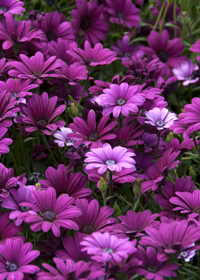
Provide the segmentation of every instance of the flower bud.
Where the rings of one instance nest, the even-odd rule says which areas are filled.
[[[79,111],[77,107],[74,103],[71,103],[70,109],[70,113],[71,113],[73,117],[75,117],[79,116]]]
[[[133,189],[133,193],[135,197],[139,197],[141,195],[142,189],[141,178],[136,178],[134,182]]]
[[[108,185],[106,180],[102,177],[100,179],[99,188],[102,194],[106,194],[107,193]]]
[[[197,175],[196,172],[192,167],[191,165],[189,168],[189,176],[191,176],[193,181],[197,181],[196,180]]]
[[[119,206],[115,200],[113,207],[114,211],[115,209],[115,213],[117,216],[121,215],[121,210]]]
[[[170,142],[174,137],[174,136],[173,132],[171,132],[167,135],[166,142],[169,143],[170,143]]]
[[[182,22],[184,25],[189,26],[191,21],[191,20],[187,12],[186,11],[182,11],[182,15],[181,16]]]

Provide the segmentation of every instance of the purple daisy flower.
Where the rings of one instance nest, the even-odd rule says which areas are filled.
[[[133,26],[138,27],[140,26],[139,20],[140,22],[141,20],[140,16],[139,18],[140,10],[141,9],[136,8],[134,4],[133,4],[131,0],[117,0],[114,2],[111,0],[106,0],[106,4],[108,5],[107,11],[110,16],[110,20],[112,23],[116,23],[125,26],[126,24],[128,28],[132,28]]]
[[[23,12],[27,11],[21,6],[24,6],[24,2],[16,0],[0,0],[0,15],[6,15],[7,13],[14,14],[14,15],[18,14],[22,16],[22,12]]]
[[[163,277],[175,277],[178,275],[172,270],[178,270],[179,266],[178,264],[171,263],[159,261],[157,257],[157,253],[155,248],[149,247],[147,247],[147,252],[143,247],[139,246],[138,245],[139,250],[133,255],[139,260],[142,261],[142,265],[134,267],[136,266],[131,267],[131,261],[130,264],[130,268],[128,271],[128,275],[130,279],[134,275],[132,274],[144,275],[146,279],[164,280],[163,279]]]
[[[186,60],[182,61],[181,60],[181,64],[177,66],[173,69],[172,70],[173,74],[177,77],[178,80],[183,81],[183,86],[186,86],[191,83],[196,83],[199,79],[199,77],[194,77],[193,72],[197,70],[199,70],[199,68],[197,64],[193,65],[193,62],[190,60],[184,61]]]
[[[30,90],[39,86],[38,84],[31,84],[31,79],[23,80],[10,78],[5,81],[7,82],[1,81],[0,80],[0,85],[1,91],[5,91],[10,93],[10,97],[21,98],[25,97],[26,96],[30,96],[32,95],[32,91],[31,93]]]
[[[24,273],[34,274],[40,270],[36,265],[29,264],[40,255],[40,252],[37,250],[32,250],[33,246],[30,242],[24,243],[21,238],[16,238],[18,239],[8,239],[6,240],[4,245],[0,245],[0,269],[1,279],[5,279],[22,280],[24,279]]]
[[[16,61],[12,61],[12,67],[16,69],[11,69],[8,73],[10,76],[19,78],[24,79],[30,79],[36,83],[38,84],[42,84],[45,79],[49,77],[57,77],[59,76],[53,72],[58,68],[61,67],[61,61],[56,58],[56,56],[52,56],[52,57],[45,61],[44,56],[41,52],[37,51],[35,55],[29,58],[26,55],[20,54],[20,59],[21,57],[22,62]]]
[[[102,232],[107,231],[111,231],[114,223],[117,223],[117,220],[114,218],[109,218],[113,213],[114,211],[115,210],[108,206],[104,206],[99,209],[99,205],[98,201],[94,200],[93,199],[90,203],[85,199],[77,199],[76,202],[76,206],[81,210],[82,214],[82,216],[73,219],[79,227],[79,231],[86,234],[92,234],[92,233],[97,231]]]
[[[41,188],[45,190],[49,188],[50,187],[54,188],[56,191],[58,197],[62,194],[67,194],[75,199],[80,198],[86,197],[90,195],[92,191],[90,189],[86,188],[88,181],[87,177],[82,175],[82,172],[73,173],[69,173],[69,172],[65,166],[66,165],[60,164],[57,169],[57,170],[52,167],[48,167],[45,173],[46,177],[47,180],[40,180],[39,183],[41,184]]]
[[[9,238],[16,238],[17,234],[23,231],[23,227],[22,225],[18,226],[15,225],[14,222],[11,222],[9,216],[10,212],[8,212],[2,213],[0,210],[0,238],[1,236],[0,243],[0,247],[1,245],[1,244],[5,244],[6,239]]]
[[[126,83],[123,83],[119,85],[113,84],[110,85],[110,88],[106,89],[103,90],[104,94],[100,95],[99,98],[101,98],[101,106],[102,104],[105,108],[106,107],[103,111],[103,115],[109,115],[113,112],[113,116],[117,118],[120,114],[120,112],[123,116],[127,116],[131,113],[139,111],[137,106],[139,106],[143,104],[145,100],[144,95],[143,93],[138,93],[138,86],[130,86]]]
[[[178,119],[175,113],[170,113],[168,109],[164,108],[163,109],[157,108],[155,108],[151,110],[150,111],[145,113],[146,115],[146,119],[145,123],[151,124],[153,126],[157,126],[155,127],[159,130],[163,130],[165,128],[170,128],[170,126],[174,124],[174,121]]]
[[[31,194],[34,189],[35,191],[36,187],[37,186],[25,186],[22,182],[18,182],[19,187],[20,186],[17,190],[16,188],[12,188],[9,190],[12,195],[12,196],[7,197],[4,199],[2,199],[3,203],[2,201],[1,207],[13,210],[15,211],[11,211],[9,217],[10,219],[14,220],[15,225],[19,226],[22,222],[24,220],[20,220],[18,217],[22,212],[26,212],[31,209],[28,208],[30,207],[24,206],[19,206],[20,203],[24,202],[28,202],[33,204],[36,202],[35,201]]]
[[[79,229],[76,223],[70,219],[79,216],[83,213],[76,207],[71,205],[74,201],[74,199],[65,194],[62,195],[56,199],[56,192],[54,188],[49,187],[46,191],[40,191],[36,190],[32,191],[32,195],[36,202],[37,206],[31,203],[21,203],[20,206],[25,206],[30,207],[30,210],[24,214],[23,213],[19,215],[19,219],[24,219],[28,224],[31,223],[31,230],[35,232],[42,230],[47,233],[51,228],[53,233],[56,237],[60,237],[60,227],[64,227],[64,228],[77,230]]]
[[[98,148],[102,147],[105,140],[113,139],[116,138],[116,134],[110,133],[113,128],[119,123],[115,121],[108,123],[107,125],[108,119],[109,121],[109,116],[103,116],[100,121],[98,125],[96,123],[95,112],[92,110],[90,110],[87,117],[87,124],[82,118],[78,117],[74,117],[74,124],[69,124],[69,126],[72,130],[76,132],[77,133],[70,133],[68,136],[72,138],[77,138],[77,140],[74,144],[75,147],[78,147],[83,142],[86,146],[90,146],[90,148]]]
[[[30,20],[26,21],[15,21],[14,16],[6,12],[5,17],[5,22],[4,24],[0,22],[0,40],[3,40],[2,48],[6,50],[12,47],[13,45],[18,44],[18,46],[22,44],[23,43],[28,42],[34,39],[41,39],[42,37],[42,31],[40,30],[34,30],[34,29],[30,31],[31,26],[31,22]]]
[[[128,238],[119,238],[114,235],[111,235],[107,232],[102,234],[99,232],[94,232],[91,237],[86,237],[83,239],[85,240],[80,243],[80,245],[84,246],[82,250],[82,251],[86,251],[90,255],[96,255],[91,257],[91,259],[92,259],[99,262],[107,262],[111,260],[113,260],[119,263],[120,262],[124,259],[128,258],[130,254],[134,253],[138,250],[135,247],[137,241],[136,240],[132,241],[127,241],[130,239]]]
[[[37,274],[38,280],[49,280],[56,279],[63,280],[68,279],[79,280],[85,279],[83,280],[90,279],[97,279],[95,278],[101,275],[104,275],[104,273],[101,269],[101,264],[92,262],[88,262],[80,261],[75,263],[75,262],[69,259],[64,262],[65,261],[58,259],[60,258],[53,258],[54,263],[55,262],[57,269],[53,267],[46,263],[42,263],[42,265],[46,270],[50,271],[50,273],[46,272],[40,272]]]
[[[135,165],[135,160],[131,157],[136,155],[132,152],[128,152],[127,149],[122,147],[118,146],[112,149],[112,148],[109,144],[105,143],[102,148],[93,149],[89,152],[84,155],[87,157],[84,162],[87,162],[86,170],[90,170],[94,168],[98,168],[98,174],[102,174],[108,170],[112,171],[116,171],[118,172],[122,171],[122,168],[135,168],[134,163]]]
[[[74,144],[77,139],[78,138],[72,138],[67,135],[74,132],[69,128],[62,127],[61,126],[60,131],[56,131],[54,134],[54,137],[57,138],[56,140],[55,141],[54,139],[54,143],[57,143],[59,147],[70,146],[74,145]],[[60,139],[58,140],[57,140],[58,139]]]
[[[56,11],[54,11],[49,13],[45,13],[43,17],[41,19],[33,21],[33,28],[37,29],[38,30],[42,30],[47,43],[53,40],[53,41],[57,41],[58,38],[63,38],[61,39],[66,40],[69,42],[73,42],[75,38],[72,30],[71,23],[66,21],[66,18],[63,13],[59,13]]]
[[[32,96],[27,99],[26,104],[19,104],[20,110],[23,115],[24,116],[17,117],[17,122],[22,123],[28,125],[25,129],[26,131],[31,132],[38,130],[41,130],[44,134],[48,135],[52,135],[52,130],[56,130],[59,127],[63,127],[65,124],[65,122],[60,120],[53,121],[65,110],[66,106],[65,105],[61,105],[55,108],[56,102],[57,104],[57,97],[53,97],[49,99],[48,100],[48,96],[46,92],[45,92],[40,96],[37,94],[33,94]]]
[[[137,213],[132,210],[128,210],[125,217],[124,215],[117,216],[121,221],[122,222],[114,226],[114,231],[116,231],[117,235],[121,237],[129,237],[133,238],[138,237],[145,235],[145,232],[146,228],[154,226],[160,222],[155,221],[155,219],[160,215],[158,214],[153,214],[153,216],[149,210],[144,210],[143,212],[139,212]]]
[[[90,255],[87,254],[87,252],[83,252],[80,250],[84,247],[80,245],[80,242],[82,242],[85,236],[85,234],[78,232],[76,232],[73,239],[71,236],[66,236],[63,240],[64,250],[57,250],[55,253],[57,257],[65,261],[65,260],[70,259],[74,261],[74,262],[83,261],[89,261],[90,259]]]
[[[164,75],[171,76],[171,68],[169,67],[175,67],[182,62],[180,61],[187,58],[184,56],[180,56],[185,47],[180,38],[178,38],[172,39],[169,43],[169,33],[164,29],[161,34],[160,36],[159,33],[155,31],[151,31],[150,35],[147,37],[147,41],[150,47],[141,47],[141,51],[142,50],[148,55],[154,58],[159,58],[160,61],[166,65],[162,69],[161,74]]]
[[[14,99],[16,98],[10,98],[10,93],[4,91],[0,93],[0,124],[3,124],[4,127],[10,127],[12,124],[12,120],[8,119],[14,115],[12,114],[14,114],[19,111],[19,108],[15,107],[15,106],[17,103],[18,102]]]
[[[9,148],[7,146],[11,144],[12,144],[13,140],[9,138],[4,138],[2,139],[3,136],[7,133],[8,129],[2,126],[0,126],[0,156],[1,158],[1,154],[5,154],[9,153]]]
[[[109,65],[109,64],[117,59],[116,56],[115,52],[114,52],[107,48],[103,48],[103,45],[99,43],[95,44],[94,48],[92,50],[90,43],[87,41],[85,41],[84,46],[84,50],[81,49],[77,47],[74,47],[73,50],[68,50],[67,53],[71,55],[73,57],[77,59],[80,63],[94,67],[99,66]]]
[[[86,40],[93,44],[95,44],[99,42],[100,41],[104,41],[107,34],[109,30],[109,24],[108,24],[106,19],[103,15],[104,7],[104,5],[98,5],[98,1],[96,0],[93,1],[88,3],[88,1],[82,0],[76,0],[76,8],[78,8],[71,11],[71,15],[73,19],[71,23],[74,30],[75,36],[77,37],[78,35],[82,37],[84,34],[85,40]]]
[[[139,243],[144,246],[152,246],[158,249],[158,253],[157,257],[159,261],[168,261],[173,254],[179,254],[188,248],[194,250],[196,247],[191,245],[200,238],[200,234],[199,227],[197,227],[195,223],[191,223],[187,220],[177,221],[173,221],[168,222],[162,222],[158,228],[149,227],[146,231],[148,236],[143,236]],[[167,231],[167,236],[166,234]]]
[[[156,147],[158,140],[158,136],[155,134],[151,134],[146,132],[142,135],[142,139],[144,147],[144,153],[148,153],[152,151],[154,147],[155,148]]]
[[[147,176],[147,172],[150,167],[155,166],[155,165],[156,164],[151,162],[155,159],[154,155],[150,154],[144,154],[139,150],[141,149],[134,149],[135,155],[136,153],[135,162],[136,160],[135,166],[136,170],[133,175],[136,178],[141,178],[142,182],[144,180],[149,180],[149,177]]]

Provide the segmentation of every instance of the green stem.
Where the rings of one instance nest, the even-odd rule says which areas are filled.
[[[193,136],[193,140],[195,144],[195,146],[197,150],[199,156],[200,156],[199,151],[198,144],[197,144],[195,136]]]
[[[102,193],[103,198],[104,206],[106,206],[106,194],[104,193]]]
[[[12,158],[14,164],[14,168],[16,171],[18,177],[20,175],[17,162],[16,161],[15,157],[12,152],[11,149],[9,152]]]
[[[55,162],[56,166],[58,166],[58,164],[57,160],[56,160],[54,155],[51,149],[50,148],[46,138],[45,134],[41,133],[41,134],[43,141],[47,148],[52,157],[54,162]]]
[[[89,74],[88,72],[86,81],[84,87],[84,88],[78,103],[80,105],[85,91],[86,90],[89,79]]]
[[[176,4],[177,0],[174,0],[173,14],[173,18],[175,23],[176,21],[176,10],[177,2]],[[178,29],[174,28],[174,38],[178,37],[177,36],[177,30]]]
[[[107,280],[107,274],[108,270],[109,262],[106,262],[106,266],[105,273],[106,273],[104,277],[104,280]]]
[[[110,202],[110,207],[113,208],[113,184],[112,175],[112,171],[107,172],[109,173],[109,188]]]
[[[160,136],[161,132],[159,130],[158,132],[158,138],[156,150],[156,160],[158,160],[158,147],[159,149]]]
[[[164,9],[165,4],[165,0],[163,0],[163,3],[159,14],[155,24],[153,30],[156,30],[157,27],[162,14]]]
[[[164,23],[165,18],[170,5],[169,1],[167,5],[167,6],[164,11],[162,19],[160,28],[159,33],[160,35],[162,32],[162,31]],[[162,2],[165,3],[165,0]]]

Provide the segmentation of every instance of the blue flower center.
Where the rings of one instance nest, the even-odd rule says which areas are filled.
[[[31,209],[27,206],[20,206],[20,210],[23,212],[26,212],[30,210]]]
[[[56,216],[54,212],[50,211],[46,211],[43,213],[41,213],[41,215],[45,221],[50,221],[51,222],[55,220]]]
[[[124,19],[125,17],[123,13],[118,13],[118,18]]]
[[[157,121],[157,125],[160,127],[161,127],[165,124],[164,123],[162,120],[158,120],[160,121]]]
[[[94,232],[94,227],[89,225],[85,225],[83,229],[83,232],[86,234],[90,234]]]
[[[153,266],[149,266],[147,270],[150,272],[154,273],[157,272],[157,267]]]
[[[117,105],[121,106],[125,104],[126,102],[126,100],[122,98],[121,98],[116,101]]]
[[[19,266],[15,263],[12,263],[6,262],[7,267],[7,271],[12,272],[17,271],[18,267]]]
[[[113,251],[113,249],[109,248],[104,248],[103,251],[107,253],[112,253]]]
[[[108,160],[104,163],[107,165],[111,165],[115,164],[115,161],[113,160]]]
[[[92,133],[89,137],[90,142],[91,141],[95,141],[98,140],[99,137],[97,133],[93,134]]]
[[[6,13],[7,9],[6,7],[0,7],[0,11],[1,9],[4,13],[5,11]]]

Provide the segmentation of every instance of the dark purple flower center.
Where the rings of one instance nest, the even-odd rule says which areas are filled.
[[[164,124],[165,123],[161,120],[157,121],[156,124],[160,127],[162,127]]]
[[[115,161],[113,160],[108,160],[104,163],[107,165],[111,165],[115,164]]]
[[[147,269],[148,271],[153,273],[157,272],[157,267],[155,266],[149,266]]]
[[[6,262],[7,267],[7,271],[11,272],[16,271],[17,271],[18,267],[19,266],[15,263],[10,262],[12,263],[8,262]]]
[[[130,57],[131,55],[131,53],[129,52],[127,52],[123,55],[126,57]]]
[[[118,13],[118,18],[125,19],[125,17],[123,13]]]
[[[38,71],[34,71],[33,74],[35,77],[40,77],[42,74],[42,72]]]
[[[102,250],[107,253],[112,253],[113,251],[113,249],[109,248],[107,248],[107,247]]]
[[[200,213],[200,207],[197,207],[193,209],[193,212],[196,213]]]
[[[11,93],[10,96],[10,98],[15,97],[16,97],[17,93]]]
[[[142,109],[139,111],[140,115],[145,115],[146,110],[144,109]]]
[[[143,169],[140,167],[136,167],[136,171],[139,175],[140,174],[143,172]]]
[[[85,17],[81,19],[81,21],[80,25],[83,30],[85,30],[89,29],[90,25],[90,21],[89,18]]]
[[[98,140],[99,137],[97,133],[93,134],[92,133],[89,137],[90,142],[91,141],[95,141]]]
[[[164,51],[160,51],[158,54],[159,59],[164,63],[168,60],[168,56]]]
[[[20,40],[20,38],[19,38],[17,38],[17,34],[16,33],[12,33],[11,36],[11,40],[15,43],[19,42],[18,41],[18,39]]]
[[[125,145],[125,141],[124,140],[120,140],[120,141],[114,143],[114,147],[118,146],[122,146]]]
[[[55,220],[56,216],[54,212],[50,211],[46,211],[43,213],[41,213],[41,215],[45,221],[48,221],[53,222]]]
[[[127,101],[123,98],[121,98],[116,101],[117,105],[121,106],[125,104],[126,102]]]
[[[56,41],[57,39],[57,38],[53,33],[49,32],[47,35],[47,38],[49,42],[52,41]]]
[[[6,7],[0,7],[0,11],[1,9],[4,13],[5,11],[6,13],[7,9]]]
[[[27,206],[20,206],[20,210],[23,212],[26,212],[30,210],[31,209]]]
[[[85,225],[83,229],[83,232],[86,234],[90,234],[94,232],[94,227],[90,225]]]
[[[43,129],[47,124],[47,122],[43,119],[41,119],[37,121],[36,124],[38,128]]]

